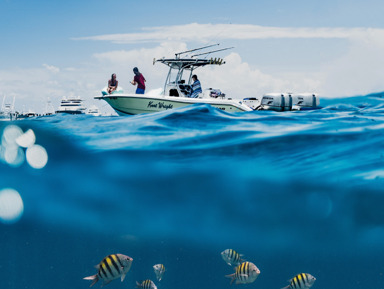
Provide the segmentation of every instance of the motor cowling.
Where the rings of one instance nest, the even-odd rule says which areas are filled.
[[[262,96],[260,107],[259,106],[258,110],[267,110],[282,111],[286,111],[291,110],[292,106],[292,99],[291,94],[287,93],[269,93]]]
[[[300,94],[293,94],[292,97],[292,110],[298,110],[311,109],[315,108],[319,106],[319,98],[313,93],[304,93]]]

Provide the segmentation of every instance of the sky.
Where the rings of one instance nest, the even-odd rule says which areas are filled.
[[[100,95],[112,73],[116,73],[119,84],[127,93],[133,93],[136,88],[129,83],[133,78],[133,67],[138,67],[146,79],[147,93],[158,93],[163,87],[168,68],[160,63],[153,65],[153,59],[174,57],[174,53],[212,44],[220,44],[212,49],[233,48],[209,56],[224,58],[226,65],[201,68],[195,71],[204,88],[217,88],[232,97],[240,99],[272,92],[315,93],[321,98],[354,96],[384,91],[383,71],[384,61],[384,2],[380,0],[290,0],[248,0],[226,1],[211,0],[177,1],[156,1],[104,0],[60,1],[0,0],[0,30],[2,39],[0,49],[0,101],[10,102],[15,98],[15,108],[19,111],[32,110],[44,114],[48,99],[57,109],[63,96],[81,96],[86,106],[97,105],[103,112],[110,109],[106,103],[92,98]]]

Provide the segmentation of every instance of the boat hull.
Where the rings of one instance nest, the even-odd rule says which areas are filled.
[[[160,96],[152,96],[133,94],[115,94],[111,95],[107,95],[94,98],[104,100],[120,115],[131,115],[164,111],[183,107],[188,105],[197,104],[209,104],[224,111],[231,112],[252,111],[252,109],[246,105],[234,100],[208,99],[178,97]]]
[[[74,115],[81,114],[85,114],[85,112],[80,110],[58,110],[54,112],[57,114],[76,114]]]

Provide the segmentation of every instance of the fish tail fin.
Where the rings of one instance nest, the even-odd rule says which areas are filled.
[[[141,286],[141,285],[137,280],[136,282],[136,288],[140,288]]]
[[[288,286],[286,286],[280,289],[288,289],[289,288],[289,284]]]
[[[85,280],[93,280],[93,281],[90,286],[91,287],[98,282],[99,278],[97,274],[95,275],[94,275],[82,278]]]
[[[225,277],[230,278],[231,278],[230,286],[231,285],[232,285],[235,279],[235,273],[229,275],[225,275]]]

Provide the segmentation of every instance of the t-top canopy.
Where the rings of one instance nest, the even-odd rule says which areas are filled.
[[[180,69],[195,69],[195,68],[207,65],[220,65],[225,64],[224,60],[220,58],[202,59],[191,59],[193,58],[183,59],[178,58],[170,59],[162,59],[154,60],[154,64],[156,62],[160,62],[169,66],[170,68],[182,70]]]

